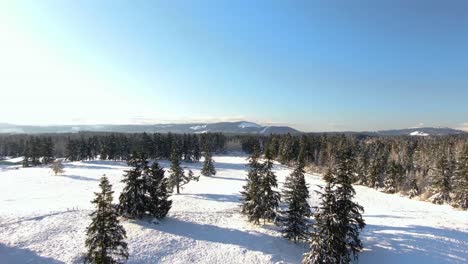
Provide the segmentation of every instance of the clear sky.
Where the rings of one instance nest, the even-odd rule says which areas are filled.
[[[329,1],[269,1],[175,0],[168,1],[62,0],[3,0],[0,4],[0,123],[31,124],[155,123],[230,120],[247,120],[267,124],[284,124],[306,131],[372,130],[421,126],[445,126],[468,129],[468,1]]]

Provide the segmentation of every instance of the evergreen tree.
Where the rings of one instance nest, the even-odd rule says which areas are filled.
[[[125,171],[126,173],[122,182],[126,184],[120,195],[119,200],[119,210],[121,214],[126,217],[133,218],[141,218],[146,212],[146,196],[145,198],[146,184],[145,179],[142,173],[148,170],[148,163],[145,157],[142,157],[141,154],[133,153],[132,158],[128,161],[128,165],[132,167],[132,169]]]
[[[454,188],[453,189],[454,196],[452,202],[455,207],[459,207],[463,209],[468,209],[468,143],[464,148],[462,152],[459,160],[457,164],[457,169],[454,177],[453,184]]]
[[[149,198],[147,204],[148,210],[151,215],[159,219],[165,218],[172,205],[172,201],[168,199],[170,195],[168,188],[168,180],[164,176],[165,172],[164,169],[160,168],[158,163],[155,161],[152,165],[148,171],[147,180],[147,190]]]
[[[26,141],[25,147],[23,153],[24,158],[23,159],[22,163],[22,167],[28,167],[30,166],[29,159],[30,159],[29,152],[29,145]]]
[[[189,183],[189,182],[194,180],[197,181],[199,180],[199,177],[195,176],[191,170],[189,170],[187,176],[184,172],[184,171],[180,165],[180,159],[181,155],[176,147],[174,147],[172,152],[171,159],[171,167],[170,171],[171,171],[168,183],[170,188],[176,188],[177,195],[181,193],[180,192],[181,187]]]
[[[112,187],[105,175],[101,178],[100,185],[101,190],[99,193],[95,193],[96,197],[92,202],[96,207],[96,211],[90,214],[92,220],[87,229],[87,237],[85,242],[88,252],[84,262],[89,263],[102,264],[125,263],[129,256],[126,243],[124,240],[126,237],[126,233],[124,229],[120,224],[118,220],[118,215],[115,208],[112,204],[113,199],[112,195],[113,195]]]
[[[176,193],[180,195],[180,190],[181,184],[183,181],[184,175],[184,171],[180,165],[180,155],[179,151],[176,146],[173,146],[171,156],[171,164],[170,171],[171,171],[169,179],[169,185],[173,190],[174,186],[176,189]]]
[[[286,211],[282,213],[280,221],[282,226],[284,235],[287,239],[292,239],[295,243],[298,240],[306,240],[309,233],[311,210],[307,200],[310,197],[307,184],[306,185],[304,174],[304,163],[302,157],[295,169],[286,179],[285,183],[284,183],[283,198],[288,207]]]
[[[260,201],[260,205],[262,212],[262,217],[264,220],[274,220],[277,214],[277,210],[279,206],[280,198],[280,193],[273,189],[278,187],[277,180],[276,176],[272,170],[273,164],[272,158],[270,152],[267,152],[265,155],[266,160],[263,165],[261,171],[261,179],[259,189]]]
[[[216,171],[213,162],[211,150],[208,148],[205,152],[205,157],[204,164],[202,169],[201,174],[208,177],[216,175]]]
[[[335,263],[340,263],[342,256],[342,252],[346,250],[346,244],[341,233],[340,223],[338,219],[337,203],[336,201],[334,188],[335,188],[331,167],[324,178],[326,184],[322,191],[322,192],[317,191],[321,200],[320,205],[314,214],[315,222],[313,226],[314,231],[311,239],[309,252],[304,255],[302,264]]]
[[[435,194],[430,197],[430,201],[437,204],[441,204],[450,202],[451,183],[452,171],[452,167],[445,153],[442,153],[437,160],[436,165],[433,171],[432,180],[432,188]]]
[[[384,182],[384,192],[389,193],[396,193],[398,190],[398,182],[401,177],[402,169],[401,165],[398,164],[394,161],[392,161],[389,166],[386,179]]]
[[[247,216],[249,221],[259,225],[262,214],[262,209],[260,205],[260,196],[261,173],[262,167],[258,160],[259,158],[259,152],[256,148],[251,156],[250,156],[248,165],[249,169],[247,177],[247,183],[243,187],[243,191],[241,192],[242,198],[241,212]]]
[[[351,149],[349,146],[342,146],[337,156],[336,163],[334,170],[336,187],[335,191],[336,203],[336,213],[339,226],[338,232],[340,233],[342,241],[344,241],[347,249],[340,252],[341,256],[339,263],[349,263],[351,260],[351,254],[356,261],[358,254],[362,249],[362,243],[359,237],[359,233],[365,226],[365,224],[361,214],[364,210],[363,207],[353,201],[355,191],[351,183],[351,178],[355,170],[355,163]]]
[[[364,185],[368,185],[368,181],[369,161],[369,157],[367,151],[361,148],[361,152],[357,159],[357,167],[356,171],[357,175],[357,183],[360,184]]]

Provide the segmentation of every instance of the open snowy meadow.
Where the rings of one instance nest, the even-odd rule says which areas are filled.
[[[154,223],[150,220],[121,220],[126,230],[130,256],[127,263],[300,263],[309,246],[305,243],[295,244],[283,238],[277,227],[270,224],[258,226],[249,223],[239,210],[239,193],[244,185],[247,171],[245,156],[215,156],[216,177],[201,176],[199,182],[191,182],[185,186],[180,195],[172,195],[173,205],[167,217],[159,223]],[[65,174],[56,177],[48,167],[22,168],[18,166],[0,165],[0,264],[29,263],[80,263],[85,252],[85,231],[90,221],[89,214],[93,209],[91,202],[98,187],[99,179],[103,174],[107,175],[113,187],[115,203],[123,186],[120,181],[127,166],[125,162],[101,161],[65,162]],[[367,225],[361,235],[365,249],[360,255],[359,263],[468,263],[468,212],[455,210],[449,206],[441,206],[384,193],[362,186],[355,186],[358,201],[365,209],[364,217]],[[318,175],[306,175],[311,192],[310,205],[318,206],[318,197],[315,192],[323,182]],[[274,170],[281,185],[291,169],[276,164]],[[184,167],[199,175],[202,163],[182,163]],[[169,163],[161,160],[160,164],[167,168]]]

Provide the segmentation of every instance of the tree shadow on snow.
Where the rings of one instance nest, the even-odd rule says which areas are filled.
[[[84,164],[65,164],[65,170],[68,169],[80,169],[99,170],[118,170],[122,169],[123,166],[117,165],[113,166],[99,165],[86,165],[85,161]],[[125,165],[126,168],[128,166],[126,165]]]
[[[171,234],[188,238],[199,241],[205,241],[239,246],[248,250],[254,251],[258,251],[271,256],[273,262],[280,262],[301,263],[303,253],[307,251],[307,247],[305,243],[295,244],[282,238],[260,233],[254,231],[248,232],[235,229],[219,227],[217,226],[184,221],[174,218],[168,217],[158,225],[151,224],[139,221],[139,224],[148,228]]]
[[[215,176],[205,176],[208,178],[217,179],[224,180],[239,181],[244,182],[247,180],[244,178],[235,178],[231,177]]]
[[[0,243],[0,264],[28,264],[26,263],[34,264],[44,263],[59,264],[65,263],[66,262],[59,261],[52,258],[39,256],[35,252],[28,249],[23,249],[15,247],[8,246]]]
[[[360,254],[360,263],[374,263],[377,261],[382,264],[389,263],[423,263],[428,264],[435,263],[468,263],[468,234],[465,232],[447,229],[442,229],[424,226],[418,226],[398,227],[374,225],[367,225],[363,231],[362,238],[366,250]]]
[[[3,227],[15,224],[20,224],[24,222],[33,221],[40,221],[48,217],[64,214],[77,212],[74,210],[68,210],[70,211],[66,211],[54,212],[42,215],[31,217],[21,218],[20,220],[12,222],[6,223],[1,224],[0,227]],[[1,261],[0,264],[2,264]]]
[[[247,168],[246,164],[240,163],[234,163],[216,162],[215,160],[214,165],[216,169],[231,170],[242,171],[247,170]]]
[[[99,181],[99,179],[91,178],[82,176],[74,175],[70,175],[62,174],[64,175],[59,175],[56,177],[62,177],[69,178],[74,180],[87,181]]]
[[[240,194],[231,194],[227,195],[221,194],[182,194],[180,195],[189,196],[196,199],[209,200],[221,202],[239,202],[240,198],[241,198]]]

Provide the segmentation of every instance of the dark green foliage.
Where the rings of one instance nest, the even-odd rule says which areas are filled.
[[[392,161],[389,166],[387,172],[386,178],[384,182],[384,192],[389,193],[394,193],[398,192],[398,186],[400,185],[399,183],[401,179],[401,174],[403,173],[403,169],[402,166],[394,161]]]
[[[454,206],[464,209],[468,209],[468,143],[464,147],[459,160],[457,163],[457,167],[454,178],[453,182],[454,190],[453,188],[454,196],[452,201]]]
[[[207,149],[205,152],[204,156],[205,158],[202,170],[201,169],[201,174],[208,177],[216,175],[216,171],[214,165],[214,160],[212,159],[212,155],[211,150]]]
[[[169,184],[172,189],[175,187],[176,189],[176,193],[179,194],[180,192],[180,188],[183,182],[184,175],[184,171],[181,166],[180,163],[180,153],[176,146],[174,146],[172,151],[171,158],[171,164],[170,171]]]
[[[164,169],[160,168],[158,163],[154,162],[147,172],[147,181],[146,185],[148,198],[147,204],[147,209],[150,215],[159,219],[161,219],[165,217],[171,208],[173,202],[169,200],[170,194],[168,183],[168,179],[164,177],[165,172]]]
[[[276,176],[272,170],[273,168],[273,162],[267,152],[266,157],[266,160],[263,165],[261,171],[261,175],[259,191],[260,199],[260,205],[262,212],[262,217],[264,220],[274,220],[277,214],[277,210],[279,206],[280,198],[280,193],[275,190],[278,186],[277,180]]]
[[[173,150],[171,157],[171,161],[170,174],[168,181],[169,187],[172,189],[176,188],[176,193],[180,195],[180,191],[181,187],[189,183],[189,182],[194,180],[197,181],[199,180],[199,177],[195,176],[191,170],[189,170],[187,176],[184,172],[180,164],[180,159],[181,155],[176,145],[175,147],[174,145]]]
[[[119,210],[120,214],[126,217],[131,218],[141,218],[145,214],[147,210],[146,187],[146,180],[142,174],[148,170],[148,161],[138,153],[134,153],[132,157],[128,162],[128,165],[132,167],[130,170],[125,171],[124,178],[122,181],[125,185],[120,195],[119,200]]]
[[[287,209],[282,213],[279,221],[282,227],[284,235],[287,239],[292,239],[295,243],[299,240],[307,240],[309,233],[311,210],[307,200],[310,196],[304,175],[305,174],[303,161],[301,159],[295,169],[286,179],[283,192],[282,199],[287,205]]]
[[[432,187],[435,194],[430,198],[431,202],[438,204],[447,203],[451,200],[450,194],[451,190],[451,179],[454,172],[451,164],[445,153],[441,153],[439,157],[433,170],[432,179]]]
[[[243,189],[245,189],[241,192],[242,198],[242,212],[247,215],[250,221],[256,224],[260,224],[260,219],[267,220],[274,220],[277,215],[277,210],[279,206],[280,198],[280,193],[273,188],[277,188],[277,180],[275,175],[272,170],[273,163],[269,156],[266,156],[267,160],[262,164],[258,163],[259,156],[256,150],[249,160],[249,171],[247,177],[247,182]]]
[[[258,151],[256,151],[249,157],[249,171],[247,177],[247,183],[243,187],[243,191],[241,192],[242,198],[242,202],[241,209],[242,213],[246,214],[249,221],[259,225],[262,216],[261,197],[260,192],[260,188],[262,177],[261,173],[262,167],[258,160],[259,156]]]
[[[85,243],[88,252],[87,253],[85,261],[87,263],[102,264],[125,263],[129,256],[126,242],[124,241],[126,237],[126,233],[124,229],[120,224],[118,220],[118,215],[114,206],[112,205],[113,195],[112,187],[107,179],[104,175],[101,179],[100,184],[101,191],[99,193],[95,193],[96,197],[92,202],[96,207],[96,211],[90,214],[91,219],[91,223],[88,227],[86,233],[87,237]]]
[[[326,183],[321,192],[318,192],[321,201],[319,206],[314,214],[315,222],[313,226],[313,231],[311,239],[309,252],[304,255],[302,264],[335,263],[340,263],[342,256],[342,252],[346,251],[346,245],[343,240],[343,234],[339,232],[341,231],[340,224],[338,220],[337,204],[334,191],[335,187],[331,167],[324,177]]]
[[[166,216],[171,207],[172,203],[169,199],[170,193],[168,185],[168,179],[164,177],[165,171],[161,168],[160,168],[158,163],[154,162],[151,167],[148,167],[148,162],[145,156],[138,153],[134,153],[128,164],[132,169],[127,171],[122,181],[126,184],[119,198],[119,211],[121,215],[130,218],[142,218],[145,214],[160,219]]]
[[[351,260],[351,255],[356,261],[358,252],[362,251],[362,243],[359,237],[360,230],[364,228],[365,224],[361,214],[364,210],[363,207],[353,201],[355,195],[355,191],[351,183],[351,178],[355,171],[355,160],[351,149],[347,146],[342,146],[336,160],[336,164],[333,171],[336,188],[334,192],[336,201],[336,213],[339,226],[339,232],[346,245],[346,250],[341,252],[340,263],[349,263]]]

